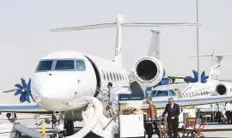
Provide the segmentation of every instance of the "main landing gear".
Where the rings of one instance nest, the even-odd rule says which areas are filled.
[[[17,120],[17,116],[16,113],[7,113],[6,116],[10,122],[15,122]]]
[[[74,134],[74,122],[71,120],[65,120],[64,117],[64,113],[54,113],[52,116],[52,120],[53,128],[55,129],[57,136],[57,137],[62,138],[64,136],[68,136]]]

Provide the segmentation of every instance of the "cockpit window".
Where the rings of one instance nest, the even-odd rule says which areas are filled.
[[[157,91],[156,97],[159,97],[168,96],[168,91]]]
[[[86,68],[85,64],[83,60],[76,60],[75,62],[76,70],[80,71],[84,71]]]
[[[55,70],[73,70],[84,71],[86,68],[85,64],[83,60],[57,60],[56,63]]]
[[[173,90],[169,90],[170,94],[170,96],[176,96],[176,94]]]
[[[55,70],[74,70],[74,60],[57,60],[55,68]]]
[[[150,95],[150,97],[155,97],[157,92],[158,91],[152,91]]]
[[[36,71],[38,72],[39,71],[52,71],[56,70],[65,71],[82,71],[86,70],[86,68],[84,60],[78,59],[66,59],[58,60],[55,59],[51,60],[44,60],[40,61],[38,66],[37,67]]]
[[[37,67],[36,71],[48,71],[52,69],[52,65],[53,61],[51,60],[47,60],[49,61],[40,61],[38,66]]]

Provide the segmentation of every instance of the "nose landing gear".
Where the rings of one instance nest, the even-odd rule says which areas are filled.
[[[71,120],[65,120],[64,117],[64,113],[56,113],[52,115],[52,119],[53,127],[55,130],[59,138],[63,137],[64,136],[68,136],[74,134],[74,122]]]
[[[65,120],[64,125],[64,129],[66,133],[67,136],[74,134],[74,122],[73,121]]]

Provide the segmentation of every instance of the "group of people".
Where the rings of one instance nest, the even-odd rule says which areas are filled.
[[[169,98],[168,100],[168,104],[166,106],[164,111],[162,115],[162,118],[164,118],[167,113],[168,132],[169,137],[172,138],[172,137],[177,138],[178,136],[178,124],[180,112],[180,108],[178,104],[175,103],[173,98]],[[160,138],[160,130],[158,129],[157,122],[157,115],[156,106],[153,104],[152,99],[153,98],[149,98],[148,97],[147,102],[149,105],[147,112],[147,120],[152,123],[149,123],[146,125],[145,126],[146,131],[148,135],[148,138],[151,138],[153,134],[153,129],[154,129],[156,133]]]
[[[225,112],[228,124],[231,123],[232,125],[232,101],[228,102],[226,104],[226,112]]]
[[[168,132],[168,134],[170,138],[172,137],[177,138],[178,134],[178,125],[180,112],[180,108],[178,104],[175,103],[173,98],[169,98],[168,100],[168,104],[166,106],[161,118],[164,118],[167,113]],[[153,133],[153,129],[154,129],[156,133],[160,138],[160,131],[158,127],[157,120],[157,110],[155,105],[153,104],[152,99],[153,98],[147,98],[147,102],[149,105],[147,112],[147,120],[151,123],[147,123],[145,126],[146,131],[148,135],[148,138],[152,138]],[[111,98],[114,96],[112,96],[114,92],[112,90],[113,84],[111,83],[110,82],[107,86],[109,90],[107,97],[108,105],[112,105],[114,102],[115,101]]]

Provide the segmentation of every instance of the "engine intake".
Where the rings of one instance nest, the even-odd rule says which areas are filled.
[[[149,60],[144,60],[140,62],[137,66],[136,71],[138,75],[138,77],[139,77],[144,80],[150,80],[154,78],[156,76],[157,72],[157,68],[155,63]]]
[[[220,95],[225,95],[227,91],[227,87],[223,84],[218,84],[216,87],[216,92]]]
[[[139,84],[147,87],[151,87],[157,85],[162,79],[164,75],[164,70],[163,66],[159,60],[153,57],[143,57],[136,62],[134,70],[134,75],[136,80]]]

